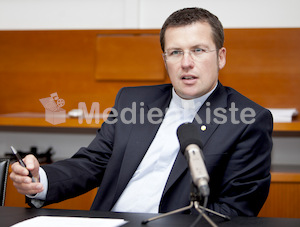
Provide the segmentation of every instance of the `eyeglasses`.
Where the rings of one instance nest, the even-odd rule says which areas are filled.
[[[217,49],[213,50],[207,50],[200,48],[194,48],[196,49],[186,50],[188,51],[178,50],[168,50],[162,54],[164,56],[165,60],[169,62],[174,63],[181,61],[183,57],[186,52],[189,53],[193,60],[195,61],[199,60],[204,53],[208,53],[212,52],[217,51]]]

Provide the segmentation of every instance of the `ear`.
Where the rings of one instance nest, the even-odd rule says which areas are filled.
[[[219,70],[223,68],[225,66],[226,62],[226,49],[227,48],[223,47],[219,50],[218,59],[218,64]]]

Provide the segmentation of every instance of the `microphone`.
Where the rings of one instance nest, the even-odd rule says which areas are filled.
[[[209,197],[210,190],[208,185],[209,177],[203,158],[202,149],[203,145],[200,139],[200,134],[199,130],[195,124],[189,123],[184,123],[178,127],[177,132],[178,139],[180,144],[180,149],[186,158],[188,162],[189,167],[193,182],[199,190],[203,197]]]

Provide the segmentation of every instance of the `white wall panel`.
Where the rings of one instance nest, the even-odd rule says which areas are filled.
[[[125,5],[126,1],[122,0],[115,0],[111,1],[103,0],[29,0],[0,0],[0,29],[4,30],[23,29],[99,29],[97,28],[106,29],[115,29],[125,27]]]
[[[161,0],[70,0],[0,0],[0,30],[24,30],[41,29],[100,29],[153,28],[157,29],[161,27],[164,21],[169,14],[178,9],[186,7],[197,6],[205,8],[218,16],[222,22],[225,28],[241,28],[264,27],[300,27],[300,17],[298,11],[300,4],[300,0],[252,0],[250,1],[232,0]]]
[[[221,21],[225,28],[246,28],[289,27],[300,27],[300,18],[299,14],[300,4],[300,0],[253,0],[249,1],[233,0],[190,0],[184,1],[176,0],[178,1],[170,0],[141,0],[141,9],[140,24],[141,28],[153,28],[160,27],[169,14],[178,9],[186,7],[196,6],[204,8],[216,15]]]

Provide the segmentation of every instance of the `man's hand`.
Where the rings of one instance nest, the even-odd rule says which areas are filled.
[[[42,192],[44,189],[42,184],[40,183],[39,178],[39,169],[40,165],[37,159],[32,155],[27,155],[23,160],[26,165],[27,169],[23,167],[17,162],[13,163],[11,167],[12,171],[10,175],[11,180],[12,178],[13,184],[19,193],[26,195],[31,195]],[[36,182],[32,182],[32,180],[28,175],[30,170],[31,174],[35,178]]]

